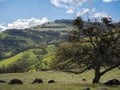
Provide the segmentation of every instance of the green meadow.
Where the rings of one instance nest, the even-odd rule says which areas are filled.
[[[24,84],[22,85],[12,85],[4,84],[0,84],[0,90],[81,90],[87,87],[88,87],[92,90],[100,90],[102,88],[107,88],[109,90],[120,90],[120,86],[115,86],[117,87],[111,86],[106,86],[102,84],[103,83],[111,79],[115,78],[119,80],[120,80],[120,72],[118,68],[115,69],[107,73],[102,77],[100,81],[101,83],[99,84],[92,84],[92,80],[94,75],[94,71],[91,70],[87,72],[80,74],[76,74],[64,72],[54,71],[46,71],[34,72],[18,73],[12,73],[4,74],[0,74],[0,79],[6,81],[8,83],[11,79],[15,79],[16,78],[22,80]],[[42,84],[31,84],[32,82],[35,78],[40,78],[42,79],[44,83]],[[53,84],[50,84],[46,83],[50,80],[54,80],[57,82]],[[86,79],[86,81],[82,81],[82,79]]]

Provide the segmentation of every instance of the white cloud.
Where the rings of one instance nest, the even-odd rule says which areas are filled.
[[[95,1],[93,0],[50,0],[52,4],[58,7],[65,6],[69,7],[69,5],[78,6],[82,5],[84,3],[89,3]]]
[[[110,16],[105,12],[97,12],[93,14],[94,18],[97,18],[106,17]]]
[[[90,10],[87,8],[82,9],[84,10],[78,11],[77,16],[82,16],[89,13]]]
[[[60,5],[58,0],[51,0],[51,3],[57,7],[60,7]]]
[[[17,29],[21,29],[28,28],[33,26],[40,25],[49,21],[46,17],[41,18],[43,19],[37,19],[33,18],[29,19],[19,19],[16,21],[12,23],[9,23],[8,26],[9,29],[16,28]]]
[[[45,23],[49,21],[46,17],[41,18],[43,19],[30,18],[32,19],[19,19],[15,21],[12,23],[8,23],[8,25],[7,26],[1,25],[0,26],[0,31],[2,31],[6,29],[23,29],[31,27],[38,25],[44,24]]]
[[[119,0],[103,0],[103,2],[108,2],[117,1]]]
[[[3,31],[7,29],[8,28],[3,25],[0,25],[0,31]]]
[[[68,9],[70,10],[66,11],[66,13],[71,14],[75,13],[74,12],[72,9]]]
[[[53,5],[60,8],[65,8],[66,9],[66,13],[69,14],[76,14],[76,16],[83,16],[87,14],[88,14],[89,17],[87,18],[99,18],[99,19],[103,17],[108,17],[109,16],[108,13],[107,13],[103,11],[98,11],[94,8],[90,8],[89,6],[90,4],[88,3],[92,3],[96,0],[50,0]],[[119,1],[117,0],[101,0],[106,3],[115,1]],[[83,7],[83,6],[85,6],[84,10]]]
[[[65,8],[66,9],[66,13],[71,14],[75,13],[74,12],[75,9],[76,11],[76,8],[80,8],[80,6],[84,5],[82,4],[93,2],[95,0],[51,0],[51,3],[57,7],[61,8]]]
[[[91,10],[92,12],[93,13],[97,10],[94,8]]]

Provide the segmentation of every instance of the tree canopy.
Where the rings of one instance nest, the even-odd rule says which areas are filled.
[[[98,83],[102,75],[103,75],[107,72],[119,66],[120,64],[120,27],[117,25],[111,22],[112,20],[108,18],[104,17],[100,22],[94,21],[96,22],[90,22],[92,21],[85,22],[79,17],[77,17],[73,22],[74,26],[75,26],[74,30],[69,33],[69,41],[64,43],[60,44],[58,50],[56,54],[56,60],[54,61],[54,65],[53,65],[55,69],[63,70],[74,69],[79,69],[79,72],[77,73],[81,73],[87,70],[93,69],[95,72],[95,76],[93,80],[93,83]]]

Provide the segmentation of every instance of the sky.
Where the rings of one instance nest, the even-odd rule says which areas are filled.
[[[120,0],[0,0],[0,31],[2,31],[6,29],[13,29],[11,28],[22,29],[27,28],[38,25],[58,19],[73,19],[77,17],[78,16],[82,17],[83,19],[92,18],[90,19],[95,18],[99,19],[103,17],[112,17],[114,21],[120,21],[120,10],[119,12],[120,6]]]

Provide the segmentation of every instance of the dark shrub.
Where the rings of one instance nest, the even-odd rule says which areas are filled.
[[[6,81],[2,80],[0,80],[0,83],[6,83]]]
[[[120,81],[116,79],[111,79],[113,80],[110,80],[104,83],[104,85],[108,85],[113,86],[120,85]]]
[[[48,83],[55,83],[55,81],[53,80],[49,80]]]
[[[23,84],[23,82],[21,80],[17,79],[13,79],[11,80],[10,80],[8,84],[10,85],[17,84]]]
[[[90,88],[83,88],[85,89],[81,89],[84,90],[90,90]]]
[[[33,84],[38,83],[40,83],[38,84],[43,83],[42,79],[36,78],[32,83]]]
[[[83,78],[82,81],[87,81],[87,80]]]

